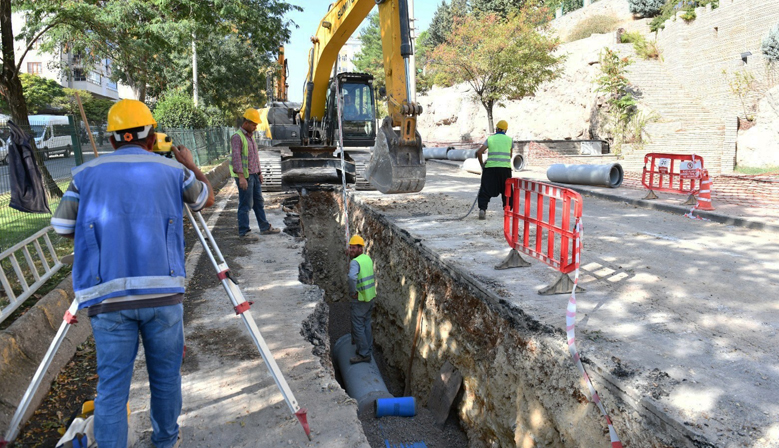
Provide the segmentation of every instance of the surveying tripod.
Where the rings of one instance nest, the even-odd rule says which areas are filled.
[[[255,321],[250,312],[250,307],[253,303],[246,300],[236,281],[231,275],[229,268],[201,213],[195,211],[196,219],[189,207],[185,205],[185,212],[191,222],[201,244],[217,272],[217,276],[220,280],[237,314],[241,316],[250,334],[284,399],[293,415],[298,419],[309,440],[313,440],[307,420],[307,410],[300,407],[257,326]],[[4,448],[17,437],[22,420],[43,378],[68,331],[70,326],[77,323],[76,315],[78,308],[78,302],[74,300],[65,314],[61,325],[24,395],[11,421],[10,426],[5,435],[5,439],[0,439],[0,448]]]

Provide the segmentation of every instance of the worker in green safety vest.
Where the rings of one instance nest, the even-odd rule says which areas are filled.
[[[486,211],[491,198],[501,195],[504,209],[506,205],[505,186],[506,180],[512,177],[511,163],[513,142],[512,138],[505,134],[509,126],[505,120],[500,120],[496,126],[496,133],[488,138],[477,150],[476,155],[482,168],[481,183],[478,195],[479,219],[482,220],[486,219]],[[487,162],[483,162],[483,153],[488,150]]]
[[[364,253],[365,240],[358,235],[353,235],[349,242],[349,255],[351,259],[348,276],[348,284],[351,301],[350,307],[351,311],[352,341],[356,346],[355,357],[349,358],[352,364],[364,362],[370,362],[372,353],[373,339],[371,325],[371,315],[376,295],[376,290],[373,266],[373,262],[369,256]]]

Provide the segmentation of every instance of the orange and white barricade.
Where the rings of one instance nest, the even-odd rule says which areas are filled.
[[[505,269],[511,267],[525,267],[530,265],[517,252],[522,252],[545,263],[561,272],[561,276],[556,283],[540,291],[539,294],[571,294],[566,311],[566,334],[569,352],[575,365],[582,375],[590,393],[592,403],[596,405],[605,419],[608,427],[611,448],[622,448],[621,442],[603,403],[581,361],[581,357],[576,344],[575,332],[577,307],[576,302],[576,292],[584,291],[578,286],[582,230],[581,222],[583,203],[581,195],[572,190],[543,183],[515,178],[506,180],[506,195],[509,199],[504,210],[504,235],[511,249],[510,255],[495,269]],[[576,277],[572,281],[569,275],[572,271]]]
[[[568,274],[578,268],[580,251],[580,234],[577,227],[582,215],[582,199],[580,194],[572,190],[539,182],[515,178],[506,181],[506,195],[509,199],[504,210],[504,235],[512,251],[496,269],[505,269],[513,267],[525,267],[531,265],[522,259],[518,252],[524,253],[545,263],[561,272],[561,276],[553,285],[541,290],[538,294],[566,294],[571,292],[573,284]]]
[[[645,155],[642,176],[642,185],[650,191],[644,199],[657,199],[655,192],[664,192],[684,194],[690,195],[684,204],[693,205],[698,203],[697,210],[714,210],[711,204],[711,182],[708,177],[708,173],[704,166],[704,158],[694,154],[676,154],[650,153]],[[704,177],[708,188],[703,187]]]

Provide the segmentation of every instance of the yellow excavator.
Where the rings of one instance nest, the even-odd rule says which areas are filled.
[[[372,147],[371,157],[362,175],[381,193],[404,193],[420,191],[424,186],[426,172],[421,140],[416,128],[416,119],[423,109],[414,102],[411,88],[415,74],[409,68],[409,58],[413,56],[409,18],[408,0],[339,0],[331,4],[311,40],[313,45],[309,53],[308,70],[302,104],[287,102],[286,93],[278,96],[276,86],[286,84],[286,64],[282,51],[279,58],[282,76],[274,82],[273,97],[266,108],[260,110],[263,121],[257,130],[262,134],[258,145],[281,150],[281,185],[298,188],[327,183],[339,183],[342,170],[349,182],[355,182],[357,175],[354,162],[347,152],[343,160],[335,154],[340,142],[345,147]],[[378,7],[382,40],[388,115],[377,128],[376,121],[376,106],[372,76],[364,73],[339,73],[333,76],[333,68],[342,47],[371,11],[374,5]]]

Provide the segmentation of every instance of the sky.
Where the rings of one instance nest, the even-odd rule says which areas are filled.
[[[305,78],[308,67],[308,52],[311,47],[310,37],[315,33],[319,23],[326,13],[330,4],[334,2],[329,0],[288,0],[288,3],[302,7],[303,11],[290,12],[286,17],[296,23],[299,28],[292,28],[291,41],[285,45],[285,53],[288,60],[289,74],[289,101],[302,102]],[[417,20],[417,35],[428,28],[440,0],[414,0],[414,15]],[[359,36],[360,28],[354,33]]]

